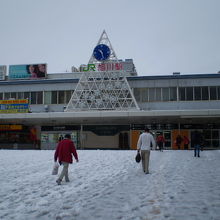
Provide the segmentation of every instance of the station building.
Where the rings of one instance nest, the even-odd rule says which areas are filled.
[[[203,74],[191,74],[173,73],[172,75],[138,76],[132,59],[117,60],[111,47],[108,43],[99,41],[97,45],[108,45],[114,57],[109,61],[103,61],[93,55],[93,59],[98,59],[99,63],[95,63],[90,60],[89,65],[81,66],[79,71],[68,73],[51,73],[39,78],[12,78],[19,75],[19,69],[12,71],[15,75],[7,76],[0,81],[0,148],[21,149],[55,149],[59,137],[70,133],[78,149],[136,149],[138,137],[145,127],[149,127],[155,138],[161,133],[165,138],[164,149],[193,149],[192,137],[195,131],[199,131],[204,135],[204,149],[220,149],[220,73]],[[187,137],[190,142],[186,146],[182,140],[180,148],[176,147],[176,139],[178,135]],[[89,69],[97,66],[102,69]]]

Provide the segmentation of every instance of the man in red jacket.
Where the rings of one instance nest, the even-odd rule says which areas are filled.
[[[78,161],[78,157],[73,141],[71,140],[71,136],[70,134],[66,134],[64,139],[58,143],[54,156],[54,161],[56,162],[58,158],[59,163],[63,165],[63,169],[59,177],[56,181],[58,185],[61,185],[62,180],[65,175],[65,181],[68,182],[69,182],[68,171],[69,164],[73,162],[72,157],[72,153],[77,163]]]

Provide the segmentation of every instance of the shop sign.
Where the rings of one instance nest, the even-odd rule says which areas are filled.
[[[0,113],[28,113],[29,109],[29,104],[27,99],[19,99],[15,100],[1,100],[0,103]]]
[[[67,131],[76,130],[80,130],[80,126],[78,125],[61,125],[59,126],[42,126],[41,129],[43,131]]]
[[[23,128],[23,126],[21,125],[5,125],[1,124],[0,126],[0,130],[3,131],[9,131],[22,130]]]

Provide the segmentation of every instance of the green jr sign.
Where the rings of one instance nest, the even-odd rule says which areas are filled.
[[[96,67],[95,64],[88,64],[87,67],[83,67],[83,72],[94,71],[96,71]]]

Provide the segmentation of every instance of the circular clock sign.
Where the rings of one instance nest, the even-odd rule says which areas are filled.
[[[110,49],[107,45],[103,44],[100,44],[96,46],[93,51],[93,56],[94,56],[96,60],[101,61],[107,60],[109,57],[111,53]]]

